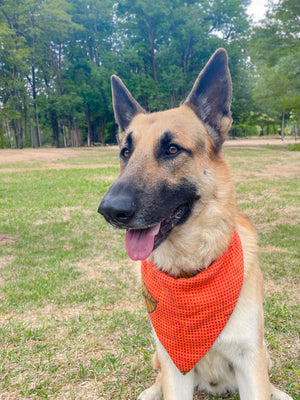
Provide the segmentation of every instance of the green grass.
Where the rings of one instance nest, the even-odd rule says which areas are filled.
[[[290,144],[287,146],[288,150],[293,151],[300,151],[300,143],[296,143],[294,144]]]
[[[96,148],[92,149],[45,150],[37,152],[5,150],[0,152],[0,377],[0,399],[133,399],[156,378],[151,366],[151,359],[154,349],[149,321],[143,303],[135,264],[128,260],[125,249],[124,232],[110,228],[97,213],[100,200],[118,174],[118,156],[115,148]],[[250,216],[257,227],[261,249],[260,260],[266,283],[265,309],[266,313],[266,335],[274,365],[271,374],[272,381],[296,398],[299,388],[299,236],[299,153],[280,148],[235,149],[227,147],[225,151],[232,168],[241,210]],[[211,395],[197,395],[197,399],[212,399]],[[1,160],[3,155],[12,155],[4,164]],[[233,395],[220,397],[220,399],[239,399]]]

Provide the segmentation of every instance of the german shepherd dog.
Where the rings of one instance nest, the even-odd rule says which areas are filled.
[[[212,56],[198,77],[188,97],[180,107],[160,112],[146,113],[117,76],[112,76],[112,92],[115,117],[119,127],[118,141],[120,148],[120,174],[103,199],[98,210],[113,227],[126,229],[126,246],[128,254],[133,260],[143,260],[142,265],[168,284],[168,279],[186,287],[207,274],[224,254],[236,250],[232,240],[235,233],[242,253],[242,264],[232,273],[230,264],[224,263],[220,280],[214,287],[209,298],[213,298],[209,308],[214,304],[214,290],[231,294],[235,289],[231,287],[231,279],[242,267],[242,278],[233,307],[227,314],[227,319],[213,340],[192,366],[181,372],[172,353],[165,344],[165,336],[160,324],[171,330],[170,339],[179,354],[184,346],[193,349],[188,357],[194,357],[197,349],[202,346],[193,325],[190,329],[173,318],[176,313],[177,295],[168,292],[170,313],[161,320],[151,320],[156,344],[156,351],[153,358],[154,365],[159,371],[156,382],[139,396],[140,400],[192,400],[194,390],[203,390],[215,395],[226,392],[238,391],[241,400],[292,400],[290,396],[277,389],[270,383],[268,373],[270,362],[264,340],[263,291],[263,278],[259,267],[256,234],[252,223],[238,211],[235,194],[228,165],[223,156],[221,148],[232,122],[230,109],[232,90],[227,54],[224,49],[218,49]],[[154,309],[164,312],[164,303],[156,300],[157,294],[150,287],[144,279],[147,287],[143,296],[154,305],[152,311],[147,307],[150,318]],[[198,312],[194,305],[186,306],[204,336],[206,328],[197,320]],[[208,328],[214,332],[219,320],[217,316]],[[194,291],[191,302],[202,294]],[[227,300],[223,300],[223,306],[227,308]]]

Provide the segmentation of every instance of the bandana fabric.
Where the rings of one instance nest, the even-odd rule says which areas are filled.
[[[235,307],[242,287],[244,274],[244,266],[242,246],[238,233],[234,232],[228,250],[208,268],[191,278],[174,278],[156,269],[155,265],[146,260],[142,262],[141,268],[143,283],[142,290],[151,322],[158,338],[179,370],[183,373],[189,372],[208,351],[224,328],[230,317]]]

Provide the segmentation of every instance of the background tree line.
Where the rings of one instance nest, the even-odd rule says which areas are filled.
[[[191,0],[161,0],[157,2],[146,0],[0,0],[0,147],[37,147],[43,145],[72,146],[114,143],[116,127],[111,104],[110,75],[114,73],[120,76],[137,99],[147,110],[155,111],[178,105],[186,96],[199,72],[216,48],[225,47],[228,52],[234,92],[232,109],[234,120],[232,134],[239,135],[257,133],[257,126],[265,133],[276,133],[280,123],[288,120],[293,132],[299,130],[300,110],[300,67],[299,26],[300,4],[298,0],[279,0],[274,6],[270,3],[267,17],[259,27],[253,27],[247,14],[248,0],[204,0],[200,2]]]

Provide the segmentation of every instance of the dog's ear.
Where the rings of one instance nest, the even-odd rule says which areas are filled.
[[[119,79],[116,75],[112,75],[111,79],[112,91],[113,105],[115,117],[116,121],[119,126],[120,132],[124,131],[128,126],[135,115],[139,113],[145,113],[145,111],[133,97],[120,78]]]
[[[213,141],[216,151],[219,151],[231,126],[232,121],[230,109],[232,94],[231,78],[228,66],[228,57],[225,49],[218,49],[212,56],[204,68],[199,75],[190,93],[185,102],[188,105],[193,109],[206,126],[209,134]]]

